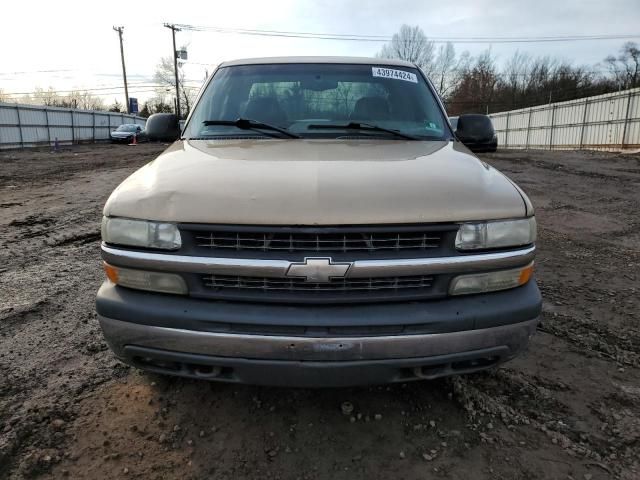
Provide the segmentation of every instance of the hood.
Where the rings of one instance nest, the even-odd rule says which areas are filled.
[[[113,192],[104,209],[105,215],[177,222],[280,225],[323,225],[442,222],[524,217],[526,213],[525,202],[516,187],[502,174],[477,158],[458,142],[431,142],[380,140],[259,140],[244,139],[240,140],[196,140],[176,142],[155,160],[135,172]]]

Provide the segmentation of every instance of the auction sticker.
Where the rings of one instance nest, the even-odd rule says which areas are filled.
[[[400,80],[416,83],[418,82],[416,74],[400,70],[391,69],[382,67],[377,67],[373,66],[372,69],[372,73],[374,77],[390,78]]]

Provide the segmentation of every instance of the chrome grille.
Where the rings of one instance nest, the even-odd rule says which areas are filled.
[[[194,234],[196,246],[214,249],[227,249],[239,251],[243,250],[317,253],[395,251],[412,250],[423,250],[439,248],[441,244],[443,232],[439,231],[368,232],[320,233],[292,232],[229,232],[225,231],[205,232],[199,231]]]
[[[220,290],[233,290],[240,291],[244,290],[270,292],[303,292],[312,293],[316,292],[347,293],[355,293],[385,291],[404,291],[430,288],[433,284],[434,277],[430,276],[378,277],[349,279],[345,278],[334,279],[326,283],[318,283],[308,282],[300,278],[278,278],[214,275],[207,275],[202,277],[204,286],[209,289]]]

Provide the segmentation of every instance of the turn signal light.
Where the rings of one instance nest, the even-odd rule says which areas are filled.
[[[118,282],[118,272],[117,268],[105,262],[103,262],[103,266],[107,277],[111,282],[117,284]]]
[[[188,289],[184,280],[181,276],[176,274],[141,270],[117,267],[104,262],[104,268],[107,278],[115,284],[125,287],[141,290],[156,292],[178,294],[188,294]]]
[[[451,295],[475,294],[510,289],[526,284],[531,279],[533,272],[533,262],[526,266],[514,269],[483,273],[458,276],[453,279],[449,290]]]

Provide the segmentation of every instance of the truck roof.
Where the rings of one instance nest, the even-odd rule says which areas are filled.
[[[221,63],[220,67],[243,65],[268,64],[280,63],[282,64],[305,63],[316,64],[320,63],[327,64],[359,64],[382,65],[409,67],[415,68],[415,64],[407,61],[396,59],[387,59],[364,57],[321,56],[287,56],[283,57],[267,57],[240,59],[228,61]]]

